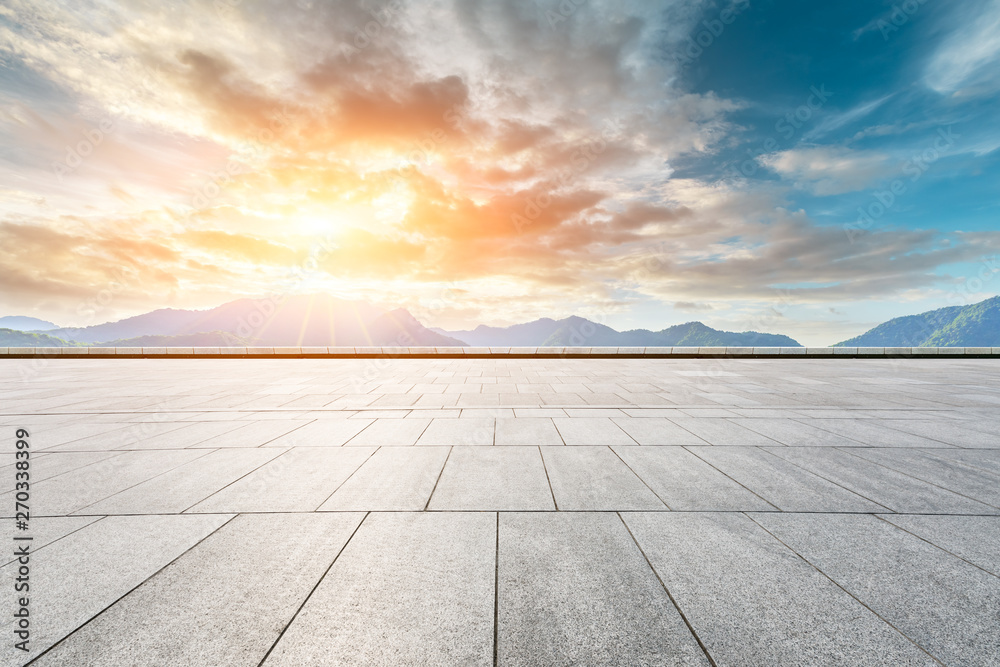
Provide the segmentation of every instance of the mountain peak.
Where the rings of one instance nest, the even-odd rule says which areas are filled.
[[[914,315],[895,318],[873,328],[861,335],[837,344],[846,347],[1000,347],[1000,296],[995,296],[977,303],[964,306],[950,306]]]

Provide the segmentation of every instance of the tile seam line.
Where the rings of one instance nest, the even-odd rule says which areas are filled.
[[[896,513],[895,509],[889,507],[842,484],[824,476],[797,463],[789,460],[761,447],[757,447],[758,450],[767,455],[772,456],[809,474],[824,480],[842,489],[847,492],[857,496],[887,510],[890,513]]]
[[[262,667],[279,643],[288,629],[294,622],[304,607],[333,567],[371,513],[367,511],[348,538],[336,554],[330,564],[324,571],[288,621],[281,630],[276,638],[259,662],[257,667]]]
[[[45,454],[49,455],[59,453],[65,454],[88,453],[113,453],[114,455],[110,456],[46,478],[33,480],[36,485],[49,480],[58,478],[63,475],[78,471],[100,463],[107,462],[130,451],[161,451],[159,450],[76,450],[63,452],[59,452],[48,450],[42,450],[36,457]],[[8,465],[14,465],[13,463]]]
[[[168,409],[170,413],[187,414],[243,413],[249,414],[262,413],[282,413],[287,412],[295,414],[321,412],[362,412],[368,410],[376,411],[397,409],[402,410],[480,409],[484,406],[461,407],[457,406],[413,406],[404,408],[380,407],[366,406],[345,408],[314,408],[310,409],[296,408],[285,409],[279,408],[238,410],[234,408]],[[499,406],[515,409],[540,409],[550,408],[555,410],[582,409],[687,410],[696,409],[721,408],[719,403],[711,404],[632,404],[627,406],[598,404],[588,405],[565,405],[549,404],[514,406]],[[873,408],[864,405],[852,406],[832,406],[795,404],[758,407],[737,406],[732,409],[753,410],[828,410],[832,412],[840,410],[862,411],[875,410],[897,410],[901,412],[954,412],[957,406],[931,408],[921,407],[893,406]],[[21,413],[6,413],[0,412],[0,416],[22,417],[79,415],[83,416],[159,414],[163,411],[130,410],[126,411],[111,410],[107,411],[64,411]],[[861,415],[844,419],[878,419]],[[969,409],[985,410],[996,406],[977,406]],[[811,418],[800,415],[788,418],[795,420]],[[126,426],[142,422],[125,422]]]
[[[791,547],[745,512],[740,512],[788,550],[836,586],[862,606],[885,623],[900,635],[940,665],[946,667],[946,663],[936,657],[928,650],[911,638],[887,619],[873,609],[824,571],[797,551]]]
[[[372,459],[376,453],[382,449],[382,446],[376,446],[370,454],[339,484],[338,484],[328,496],[311,511],[318,512],[321,507],[332,498],[335,493],[341,489],[351,478],[360,471],[362,467]]]
[[[967,462],[959,459],[943,458],[937,453],[939,450],[946,451],[996,451],[998,447],[990,448],[953,448],[948,449],[938,448],[933,448],[932,452],[924,448],[918,448],[917,450],[934,458],[948,463],[957,464],[975,471],[988,473],[994,475],[999,474],[979,465]]]
[[[699,440],[708,446],[715,446],[710,442],[684,426],[683,424],[679,424],[669,417],[665,418],[676,427],[681,429]],[[698,419],[698,418],[687,415],[679,409],[677,410],[690,419]]]
[[[561,513],[618,512],[628,514],[646,512],[650,513],[727,514],[739,513],[758,514],[815,515],[877,516],[881,514],[889,516],[970,517],[1000,519],[1000,513],[983,514],[971,513],[966,514],[954,513],[851,511],[842,510],[830,511],[801,510],[793,511],[783,511],[777,508],[769,510],[709,509],[680,509],[676,510],[623,508],[619,509],[559,509]],[[439,513],[498,512],[503,513],[538,513],[551,512],[555,510],[525,509],[449,509],[432,510],[414,509],[407,510],[393,509],[385,510],[381,509],[369,510],[359,509],[323,510],[323,513],[351,513],[368,512],[376,514],[392,512],[397,513],[419,513],[425,511]],[[125,516],[197,516],[228,515],[234,512],[202,512],[189,514],[145,512],[135,513],[64,515],[39,515],[35,518],[73,518],[84,517],[101,518]],[[316,514],[314,510],[283,510],[265,511],[255,510],[238,513],[248,515],[293,514]],[[0,519],[12,519],[12,516],[0,516]]]
[[[278,435],[258,445],[253,448],[263,448],[272,442],[280,438],[284,438],[292,433],[309,425],[318,420],[314,418],[310,420],[306,420],[301,424],[284,433]],[[258,420],[254,421],[250,421],[246,426],[252,426],[258,423],[267,420]]]
[[[849,451],[851,449],[859,449],[857,448],[837,448],[854,457],[872,464],[921,482],[944,491],[954,494],[990,508],[996,509],[1000,508],[992,504],[967,495],[958,491],[953,490],[910,473],[866,458]],[[868,447],[862,449],[878,449],[901,450],[905,451],[915,449],[921,451],[917,448]],[[992,476],[997,476],[989,471],[983,471]],[[979,471],[978,467],[972,469]]]
[[[616,450],[614,446],[608,445],[607,447],[630,472],[649,490],[666,507],[668,511],[673,511],[672,509],[658,493],[626,462]],[[637,444],[634,446],[641,446]]]
[[[112,515],[99,516],[91,515],[86,515],[80,518],[91,518],[94,519],[81,526],[67,533],[36,549],[31,550],[32,555],[70,536],[107,518]],[[17,561],[17,558],[14,558],[10,561],[0,563],[0,569],[8,565]]]
[[[190,505],[177,514],[184,514],[206,500],[250,475],[276,460],[288,454],[294,448],[287,448],[284,452],[272,457],[235,479],[226,484],[220,488]],[[222,448],[214,450],[212,452],[224,451]],[[255,448],[247,448],[250,449],[257,449]]]
[[[206,540],[217,533],[230,523],[237,518],[238,514],[233,514],[229,519],[197,541],[172,560],[125,593],[54,643],[29,661],[23,667],[33,664],[45,655],[63,643],[70,637],[88,625],[123,600],[128,596],[148,582],[196,548]]]
[[[707,647],[697,633],[689,620],[674,597],[635,536],[620,512],[615,512],[619,519],[642,556],[686,626],[712,667],[719,667],[709,652]]]
[[[218,449],[210,449],[188,461],[182,462],[146,479],[140,481],[127,487],[87,504],[69,511],[61,516],[74,516],[76,512],[82,511],[111,498],[169,473],[187,464],[201,459],[212,454]],[[192,449],[181,448],[179,449],[157,450],[125,450],[134,452],[153,451],[201,451]],[[60,478],[61,476],[49,478],[47,481]],[[118,457],[112,457],[104,460],[109,461]]]
[[[493,655],[493,666],[497,667],[499,658],[499,554],[500,550],[499,535],[499,510],[496,514],[495,554],[494,591],[494,600]]]
[[[543,467],[547,482],[553,502],[555,512],[560,511],[558,505],[551,482],[542,450],[540,445],[536,445]]]
[[[735,484],[744,489],[748,492],[757,497],[778,512],[785,512],[780,507],[741,482],[731,476],[723,470],[689,449],[690,445],[682,445],[681,447],[690,454],[721,474]]]
[[[1000,574],[992,572],[943,547],[920,535],[904,527],[894,523],[883,515],[872,514],[877,518],[902,531],[948,554],[953,557],[966,563],[971,566],[975,567],[987,574],[1000,579]]]
[[[449,446],[448,452],[437,477],[422,511],[428,511],[430,503],[443,475],[445,469],[455,446]]]

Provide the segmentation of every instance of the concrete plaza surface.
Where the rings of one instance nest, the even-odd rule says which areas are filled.
[[[998,665],[1000,652],[1000,359],[0,359],[2,554],[3,664],[86,665]],[[31,653],[14,650],[14,535],[15,430],[31,433]]]

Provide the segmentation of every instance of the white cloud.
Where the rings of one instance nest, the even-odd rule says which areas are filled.
[[[972,8],[957,15],[955,29],[942,43],[930,60],[925,73],[925,82],[932,89],[942,94],[981,90],[992,92],[1000,88],[1000,78],[997,67],[1000,56],[1000,0],[984,0],[986,1],[964,6]]]
[[[869,151],[856,151],[841,147],[826,146],[788,150],[761,156],[759,162],[786,178],[794,181],[796,186],[819,196],[828,196],[865,189],[889,173],[891,165],[885,154]]]

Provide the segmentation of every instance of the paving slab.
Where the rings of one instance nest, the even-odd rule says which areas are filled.
[[[206,450],[157,450],[124,453],[71,471],[32,485],[32,510],[38,516],[57,516],[66,515],[208,454]],[[13,492],[0,496],[0,502],[5,502]]]
[[[238,516],[48,653],[37,664],[74,666],[123,664],[154,667],[171,664],[211,667],[220,666],[257,666],[365,516],[359,513],[343,514],[278,514]]]
[[[72,517],[34,517],[29,521],[30,531],[23,531],[16,529],[14,521],[9,520],[0,523],[0,538],[4,539],[6,544],[15,544],[13,537],[31,536],[30,549],[32,553],[38,552],[45,547],[100,519],[102,517]],[[13,548],[0,557],[0,567],[16,560]]]
[[[709,443],[664,417],[650,417],[646,418],[613,418],[614,423],[640,445],[653,446],[702,445]]]
[[[495,445],[526,446],[553,445],[564,444],[562,439],[551,418],[539,417],[498,418],[496,424]]]
[[[395,448],[381,448],[369,458],[319,507],[319,511],[420,511],[424,509],[440,476],[450,448],[443,447]]]
[[[918,479],[880,466],[856,455],[854,451],[845,451],[829,448],[780,447],[766,450],[769,452],[898,513],[947,514],[972,514],[995,513],[997,509]],[[891,448],[890,453],[898,454],[900,450]]]
[[[199,446],[208,446],[212,438],[237,430],[242,425],[232,421],[223,421],[221,422],[201,422],[189,423],[181,428],[171,430],[167,432],[124,444],[116,449],[140,450],[145,449],[172,449]]]
[[[794,515],[762,514],[754,517],[766,529],[908,637],[945,664],[993,666],[1000,651],[1000,579],[876,517],[861,515]]]
[[[674,423],[695,435],[707,444],[719,446],[774,446],[780,444],[774,440],[742,426],[729,419],[718,418],[670,417]]]
[[[213,450],[201,457],[95,503],[79,509],[75,513],[90,515],[147,514],[169,514],[183,512],[207,497],[265,464],[281,454],[282,450],[244,449]]]
[[[538,447],[518,446],[497,446],[486,448],[453,448],[427,507],[431,510],[495,511],[528,510],[554,510],[554,504],[545,469]]]
[[[778,509],[682,447],[614,447],[614,451],[672,511],[763,511]]]
[[[250,423],[246,423],[238,428],[213,437],[206,441],[192,446],[193,447],[228,448],[244,447],[251,448],[261,446],[277,438],[291,433],[297,429],[308,424],[311,420],[295,420],[287,419],[265,420],[256,419]]]
[[[730,513],[626,513],[622,517],[655,570],[717,665],[939,665],[930,656],[771,536],[745,515]]]
[[[608,447],[579,446],[575,447],[543,447],[541,450],[557,507],[561,510],[585,510],[608,511],[631,510],[667,510],[666,506],[634,472]]]
[[[115,456],[121,455],[121,452],[112,452],[54,452],[37,454],[32,458],[31,469],[31,480],[36,483],[109,459]],[[11,455],[9,467],[14,465],[14,457]]]
[[[884,447],[903,447],[907,448],[920,447],[950,447],[950,445],[916,435],[904,432],[881,425],[876,419],[810,419],[809,424],[816,427],[851,439],[861,443],[865,446]]]
[[[753,447],[690,447],[690,451],[708,463],[781,510],[795,512],[881,512],[888,509],[768,452]]]
[[[199,503],[189,506],[188,512],[278,512],[313,511],[321,504],[371,456],[375,448],[349,448],[297,447],[269,459],[237,480],[213,491],[212,495],[204,496]],[[254,451],[273,451],[269,447]]]
[[[857,456],[890,469],[898,471],[965,496],[987,504],[992,507],[984,507],[977,513],[995,513],[1000,506],[1000,476],[974,467],[955,462],[950,462],[934,456],[930,453],[914,450],[900,450],[864,449],[852,452]]]
[[[103,423],[84,422],[55,425],[46,427],[37,427],[30,429],[32,445],[35,449],[40,450],[65,444],[84,438],[100,437],[127,427],[127,424],[117,423]],[[5,439],[3,446],[5,447],[4,451],[13,451],[12,447],[8,449],[13,443]]]
[[[63,444],[47,448],[51,451],[101,451],[127,449],[167,433],[190,426],[189,422],[163,420],[155,415],[143,415],[143,419],[131,423],[126,427],[77,439]]]
[[[839,446],[843,447],[864,446],[862,443],[790,418],[750,418],[746,419],[733,419],[732,422],[769,438],[782,445],[793,447],[806,446],[810,447],[825,446]]]
[[[944,450],[937,449],[933,450],[916,450],[938,459],[946,461],[953,461],[998,475],[1000,475],[1000,449],[984,450],[968,450],[960,449]]]
[[[497,516],[491,513],[370,513],[263,664],[267,667],[298,667],[302,665],[399,665],[420,667],[446,664],[488,667],[493,664]]]
[[[418,441],[417,445],[458,446],[490,446],[494,444],[495,426],[495,418],[459,418],[457,419],[433,419]]]
[[[6,665],[23,664],[84,624],[226,522],[231,516],[214,515],[201,517],[172,516],[110,517],[96,521],[41,550],[31,565],[31,580],[39,585],[32,587],[30,600],[32,617],[30,650],[27,654],[13,648],[12,642],[4,641],[2,651]],[[6,590],[13,590],[15,562],[0,568],[0,578]],[[13,619],[4,618],[2,632],[10,637]]]
[[[552,419],[566,445],[577,446],[596,446],[633,445],[637,442],[626,433],[609,417],[597,417],[593,418],[557,418]]]
[[[1000,577],[1000,550],[997,546],[1000,542],[1000,517],[988,516],[948,516],[904,515],[879,515],[885,520],[995,575]]]
[[[995,448],[1000,447],[1000,439],[996,432],[990,433],[981,432],[970,428],[964,428],[962,423],[949,419],[937,419],[933,420],[896,420],[883,422],[885,426],[896,430],[934,440],[957,447],[970,448]]]
[[[261,446],[266,447],[337,447],[342,446],[374,421],[370,419],[337,419],[319,419],[269,441]]]
[[[431,419],[396,419],[378,418],[366,428],[348,441],[346,446],[413,446],[431,422]]]
[[[497,638],[497,665],[709,665],[706,657],[618,516],[613,513],[504,513],[499,516]]]

